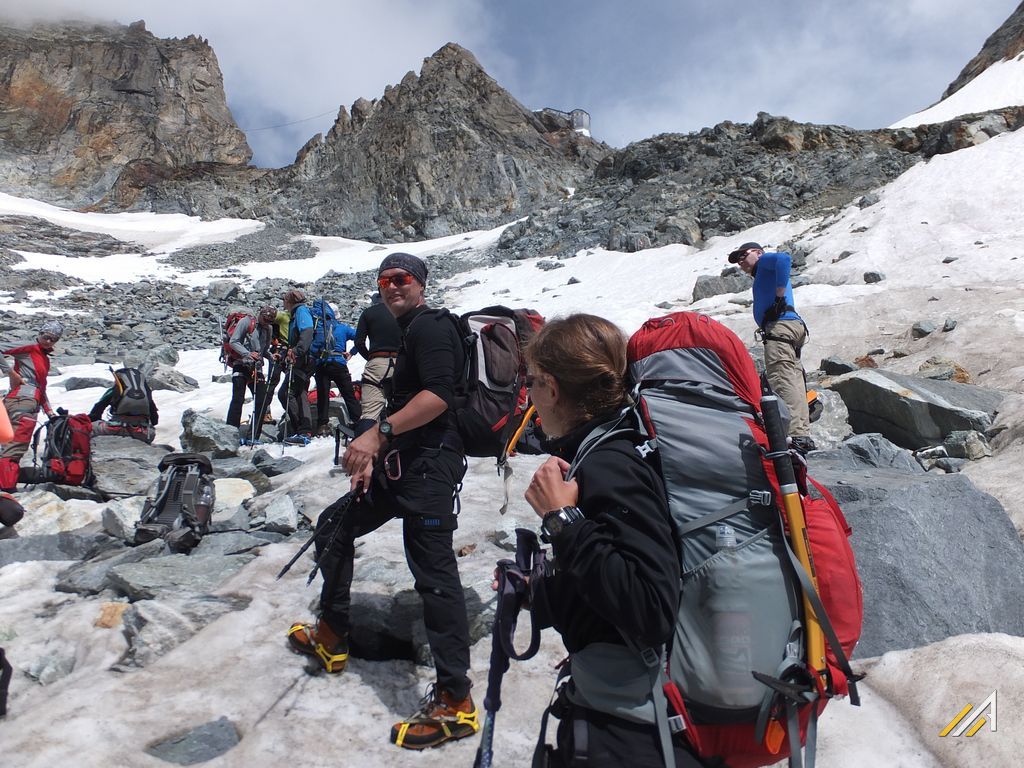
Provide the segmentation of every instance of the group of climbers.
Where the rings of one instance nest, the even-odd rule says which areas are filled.
[[[232,396],[226,422],[239,427],[246,390],[253,394],[252,436],[258,440],[278,380],[287,423],[287,443],[304,444],[327,425],[330,384],[337,384],[357,433],[341,461],[350,478],[350,491],[324,510],[316,529],[317,564],[324,577],[316,620],[293,623],[286,636],[292,650],[310,656],[329,673],[342,672],[349,663],[355,541],[399,517],[407,561],[423,603],[423,617],[436,674],[414,715],[393,725],[389,739],[400,748],[420,749],[471,736],[480,729],[479,714],[471,694],[469,621],[452,538],[458,524],[458,499],[468,462],[456,415],[469,351],[449,313],[426,306],[427,266],[409,253],[392,253],[381,263],[377,276],[379,294],[352,329],[319,301],[309,305],[303,292],[292,288],[282,296],[283,312],[268,305],[232,324],[224,345],[232,372]],[[633,417],[625,335],[609,321],[582,313],[548,323],[528,344],[526,385],[543,426],[543,445],[553,456],[536,471],[525,495],[553,552],[556,566],[537,574],[528,589],[535,622],[557,628],[572,659],[569,682],[561,688],[549,712],[560,720],[554,749],[540,746],[535,766],[706,765],[685,735],[668,733],[657,721],[666,702],[650,689],[649,672],[635,658],[637,649],[660,649],[673,639],[681,597],[680,545],[662,475]],[[769,383],[790,407],[792,448],[804,453],[814,447],[807,433],[806,403],[793,378],[807,330],[794,310],[787,255],[766,254],[757,243],[747,243],[728,257],[755,278],[755,316],[765,341]],[[39,409],[52,413],[45,389],[50,354],[63,329],[53,321],[42,325],[36,344],[3,351],[16,360],[12,369],[0,358],[0,368],[12,381],[5,403],[18,431],[0,455],[0,488],[4,461],[16,463],[26,449]],[[365,360],[360,401],[355,396],[347,366],[349,342]],[[618,687],[625,670],[638,672],[639,688]],[[311,377],[316,380],[316,429],[308,395]],[[96,404],[94,416],[116,401],[117,390]],[[156,424],[155,405],[147,419]]]
[[[301,289],[290,289],[281,296],[283,310],[264,305],[254,314],[239,312],[231,314],[225,324],[222,360],[232,370],[232,395],[225,422],[239,428],[242,423],[242,412],[247,391],[253,395],[253,414],[242,441],[258,443],[265,424],[272,423],[270,401],[275,389],[284,412],[279,438],[290,445],[306,445],[313,437],[330,435],[329,410],[332,384],[336,387],[344,403],[348,423],[361,432],[378,416],[384,405],[382,385],[391,375],[401,336],[396,321],[379,302],[379,295],[358,321],[358,330],[338,319],[334,309],[325,299],[317,299],[310,304]],[[356,392],[348,366],[353,350],[367,359],[362,382],[362,403]],[[315,395],[310,396],[310,380],[315,382]],[[316,413],[311,410],[311,399],[315,399]]]

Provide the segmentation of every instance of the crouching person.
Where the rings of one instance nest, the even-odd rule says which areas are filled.
[[[592,315],[578,314],[546,323],[527,349],[531,395],[543,425],[551,457],[535,472],[525,497],[542,522],[544,537],[552,547],[555,569],[532,587],[533,620],[541,626],[555,626],[571,656],[569,682],[562,686],[549,712],[559,719],[556,748],[546,747],[546,765],[609,768],[664,765],[655,713],[656,673],[640,659],[639,649],[660,649],[672,636],[679,601],[680,563],[663,484],[656,470],[635,449],[644,440],[628,416],[615,427],[624,431],[587,451],[586,442],[598,426],[615,424],[628,401],[626,383],[626,338],[613,323]],[[699,766],[694,757],[673,739],[676,766]],[[569,481],[564,478],[574,459],[580,463]]]
[[[292,649],[316,657],[328,672],[340,672],[347,664],[355,539],[373,532],[395,517],[402,519],[405,554],[423,604],[427,637],[436,666],[436,682],[430,685],[415,714],[391,728],[390,741],[404,748],[421,749],[472,735],[478,730],[478,712],[471,696],[469,634],[464,596],[452,543],[457,522],[454,507],[467,464],[451,406],[464,364],[463,344],[454,324],[444,313],[429,310],[423,299],[428,269],[420,259],[406,254],[391,254],[380,264],[378,283],[383,300],[402,328],[405,340],[397,357],[391,396],[385,418],[351,442],[342,460],[359,495],[341,518],[337,532],[318,539],[323,582],[317,623],[292,625],[288,635]],[[327,507],[318,526],[332,519],[336,507]],[[328,550],[321,544],[325,539],[333,543]]]
[[[132,438],[151,444],[155,438],[159,416],[152,392],[142,372],[134,368],[123,368],[113,372],[114,383],[95,404],[89,414],[89,418],[92,422],[92,436],[122,436]],[[104,412],[109,409],[109,413],[104,419]]]

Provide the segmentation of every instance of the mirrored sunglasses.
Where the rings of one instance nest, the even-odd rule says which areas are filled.
[[[387,277],[382,277],[378,278],[377,283],[379,290],[384,291],[390,286],[402,288],[406,287],[412,283],[415,279],[410,273],[400,273]]]

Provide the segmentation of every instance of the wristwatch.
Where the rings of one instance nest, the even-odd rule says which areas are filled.
[[[393,428],[390,422],[384,417],[379,423],[379,431],[382,436],[388,439],[392,438],[393,432]]]
[[[546,543],[550,543],[553,537],[569,526],[574,524],[586,518],[581,511],[576,507],[566,507],[547,513],[544,517],[541,524],[542,534],[541,538]]]

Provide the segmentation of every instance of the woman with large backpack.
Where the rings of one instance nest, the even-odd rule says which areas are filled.
[[[636,648],[661,648],[672,636],[679,601],[680,561],[662,480],[642,451],[643,438],[630,420],[625,335],[609,321],[592,315],[578,314],[546,323],[527,348],[531,396],[542,423],[552,457],[537,470],[525,496],[542,522],[541,528],[555,558],[553,571],[531,585],[533,622],[557,628],[571,657],[568,677],[548,713],[559,719],[555,749],[539,744],[547,766],[664,766],[656,709],[665,712],[665,700],[654,701],[656,669],[645,665]],[[700,765],[676,736],[671,742],[676,766]]]

